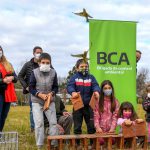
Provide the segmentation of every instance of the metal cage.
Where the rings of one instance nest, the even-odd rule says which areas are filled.
[[[18,133],[16,132],[0,132],[0,150],[18,150]]]

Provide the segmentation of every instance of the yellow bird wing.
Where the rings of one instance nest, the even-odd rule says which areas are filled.
[[[75,55],[71,54],[71,56],[76,57],[83,57],[83,54],[77,54]]]
[[[85,14],[82,12],[78,12],[80,13],[75,13],[73,14],[81,16],[85,17]]]

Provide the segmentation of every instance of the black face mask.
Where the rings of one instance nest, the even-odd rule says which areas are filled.
[[[89,69],[80,69],[78,72],[82,74],[84,76],[85,76],[89,73]]]

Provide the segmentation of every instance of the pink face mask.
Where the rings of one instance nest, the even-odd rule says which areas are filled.
[[[127,119],[131,118],[131,116],[132,112],[127,112],[123,111],[123,118],[127,118]]]

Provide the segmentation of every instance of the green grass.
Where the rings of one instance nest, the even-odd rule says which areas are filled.
[[[4,131],[9,131],[7,132],[13,131],[17,131],[19,134],[19,150],[36,150],[37,148],[35,142],[35,140],[34,133],[32,133],[30,132],[29,115],[29,106],[18,106],[16,107],[11,107],[10,111],[7,118],[4,129]],[[138,105],[137,109],[136,113],[137,112],[139,117],[144,119],[144,112],[141,106],[142,105]],[[73,106],[70,105],[66,106],[66,108],[70,113],[72,111],[72,107]],[[83,133],[86,133],[85,122],[83,125]],[[46,140],[45,142],[45,150],[46,148]]]

